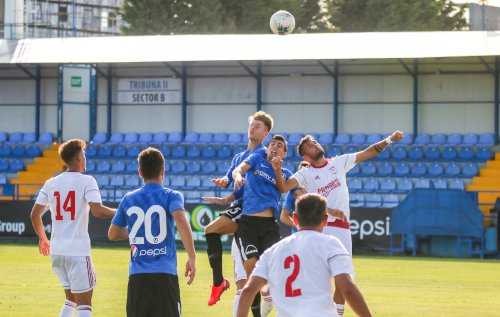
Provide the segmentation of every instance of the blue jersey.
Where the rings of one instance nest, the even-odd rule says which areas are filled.
[[[263,158],[267,157],[265,153],[266,149],[261,143],[260,145],[251,150],[246,150],[235,155],[232,160],[231,165],[225,176],[228,180],[228,186],[230,186],[233,181],[232,173],[236,167],[238,167],[245,159],[251,155],[255,154],[259,155]]]
[[[279,217],[279,203],[281,195],[276,186],[275,174],[271,164],[268,163],[266,158],[259,155],[250,155],[245,161],[250,165],[250,169],[247,171],[244,185],[243,196],[243,208],[242,215],[252,214],[260,212],[270,208],[274,209],[274,217],[275,219]],[[287,168],[282,168],[281,170],[285,181],[290,178],[292,174]]]
[[[293,215],[295,207],[296,198],[293,192],[288,192],[284,203],[282,207],[290,211],[290,216]],[[297,232],[297,229],[295,227],[291,227],[291,232],[293,233]]]
[[[177,210],[184,210],[184,200],[181,193],[164,187],[158,184],[150,183],[138,189],[126,194],[121,201],[112,222],[116,226],[128,228],[129,240],[131,247],[131,257],[129,274],[150,273],[165,273],[177,275],[177,263],[175,241],[174,221],[172,213]]]

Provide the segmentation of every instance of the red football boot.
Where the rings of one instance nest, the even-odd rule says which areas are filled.
[[[208,305],[211,306],[215,304],[219,301],[222,294],[225,291],[230,287],[229,281],[225,279],[223,279],[222,283],[218,286],[212,286],[212,289],[210,298],[208,302]]]

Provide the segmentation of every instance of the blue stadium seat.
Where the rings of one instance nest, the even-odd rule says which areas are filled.
[[[190,174],[191,175],[200,173],[201,169],[201,165],[200,161],[196,160],[190,160],[192,161],[188,161],[186,165],[186,173]]]
[[[374,160],[378,161],[382,161],[389,160],[391,156],[391,152],[390,149],[385,149],[377,155],[374,159]]]
[[[211,181],[211,179],[216,178],[210,175],[202,178],[201,188],[208,189],[214,189],[215,187],[215,186]]]
[[[269,133],[267,137],[264,139],[263,143],[265,146],[269,146],[268,145],[270,141],[274,135],[273,133]]]
[[[122,145],[116,145],[113,147],[112,154],[112,158],[116,158],[115,159],[119,158],[123,158],[125,157],[127,153],[127,149]]]
[[[170,172],[171,168],[171,163],[169,161],[165,160],[164,165],[164,169],[165,173]]]
[[[153,143],[153,133],[149,132],[143,132],[139,134],[138,143],[143,144],[148,144]]]
[[[425,146],[430,144],[431,142],[431,137],[429,134],[423,133],[422,134],[418,134],[415,138],[413,143],[414,145],[418,145]]]
[[[399,198],[397,195],[391,194],[392,195],[388,195],[382,196],[382,203],[381,207],[384,208],[393,208],[399,205],[400,201],[399,202]]]
[[[234,147],[233,148],[233,156],[239,153],[246,151],[247,147],[246,145],[238,145]]]
[[[9,170],[12,172],[17,173],[17,172],[25,170],[25,168],[24,161],[20,159],[15,159],[11,161],[10,162],[10,166]]]
[[[170,157],[171,151],[171,150],[170,146],[166,145],[162,145],[157,149],[159,149],[163,156],[166,158]]]
[[[25,144],[35,143],[36,141],[36,134],[33,132],[26,132],[28,133],[24,133],[22,140],[20,143]]]
[[[295,173],[295,172],[297,168],[296,164],[292,161],[288,160],[285,160],[283,163],[282,167],[283,167],[287,169],[293,173]]]
[[[465,163],[463,166],[463,168],[462,173],[464,177],[471,178],[475,176],[479,175],[479,170],[477,164],[473,163]]]
[[[378,191],[380,186],[379,182],[377,178],[369,177],[371,178],[366,178],[363,183],[363,187],[361,190],[361,192],[366,192],[366,193],[370,192],[374,192]]]
[[[220,161],[217,165],[217,173],[221,175],[225,175],[228,170],[229,170],[230,166],[230,162],[226,161]]]
[[[203,161],[201,165],[201,169],[200,173],[205,174],[212,174],[216,172],[217,168],[215,161],[211,160],[206,160],[208,161]]]
[[[205,145],[202,150],[201,157],[204,159],[214,159],[216,156],[217,152],[215,147],[211,145]]]
[[[228,145],[223,145],[222,147],[221,145],[217,151],[217,155],[216,155],[218,159],[230,159],[232,151],[231,147]]]
[[[111,171],[113,174],[117,174],[124,173],[126,168],[126,163],[122,160],[116,160],[111,162]]]
[[[26,156],[30,158],[32,158],[42,156],[42,152],[39,146],[37,145],[29,145],[27,148],[26,152]]]
[[[423,159],[424,153],[423,147],[417,146],[413,146],[415,147],[411,147],[408,154],[408,160],[415,161],[419,161]]]
[[[474,148],[469,146],[462,146],[464,147],[459,147],[458,154],[458,160],[461,161],[473,161],[475,158]]]
[[[0,131],[0,143],[5,143],[8,139],[8,133],[3,131]]]
[[[362,133],[356,133],[351,136],[350,144],[355,145],[359,145],[357,146],[364,145],[366,142],[366,135]]]
[[[396,191],[397,185],[396,181],[392,178],[384,178],[381,182],[378,192],[383,193],[388,193]]]
[[[137,133],[133,132],[129,132],[125,134],[124,138],[123,143],[128,144],[134,144],[138,142],[138,139],[139,135]]]
[[[190,132],[186,134],[184,138],[183,143],[188,144],[192,144],[197,143],[199,138],[199,134],[195,132]]]
[[[331,146],[326,149],[326,156],[329,157],[333,157],[337,156],[342,155],[342,149],[338,146]]]
[[[368,135],[367,135],[365,143],[365,145],[371,145],[380,142],[382,139],[382,135],[377,133],[373,133]]]
[[[431,136],[430,145],[439,146],[443,146],[447,141],[447,137],[445,134],[441,133],[437,133],[432,135]]]
[[[360,173],[361,176],[372,176],[376,175],[377,171],[377,167],[375,163],[368,161],[366,161],[361,164],[360,165],[361,170]]]
[[[125,182],[124,187],[129,188],[136,188],[140,187],[141,181],[139,176],[137,175],[127,175],[125,178]]]
[[[53,134],[50,132],[44,132],[40,134],[38,139],[36,143],[43,144],[49,144],[53,143]]]
[[[356,208],[363,207],[365,204],[365,198],[363,194],[352,194],[354,195],[350,195],[350,202],[349,200],[350,207]]]
[[[208,132],[204,132],[199,134],[199,139],[198,137],[197,143],[204,144],[208,144],[213,142],[213,133]]]
[[[111,135],[109,140],[108,143],[115,144],[119,144],[123,143],[124,139],[124,134],[120,132],[116,132]]]
[[[237,144],[241,143],[242,138],[242,134],[238,132],[234,132],[229,134],[227,139],[227,143],[232,144]]]
[[[171,151],[171,156],[174,158],[184,158],[186,155],[186,151],[185,147],[181,145],[176,145],[178,146],[174,146]]]
[[[454,179],[450,181],[448,189],[453,189],[464,190],[465,188],[465,182],[461,179]]]
[[[6,185],[8,182],[8,180],[6,174],[2,174],[4,173],[0,174],[0,186]]]
[[[393,167],[391,163],[389,162],[383,162],[379,164],[377,170],[377,174],[380,176],[389,176],[393,174]]]
[[[360,166],[359,164],[355,164],[353,168],[348,171],[347,175],[351,177],[354,176],[356,176],[360,174]]]
[[[398,177],[404,177],[409,175],[410,173],[410,166],[407,162],[396,163],[394,170],[394,175]]]
[[[111,157],[112,151],[112,147],[108,145],[101,145],[98,147],[98,151],[97,156],[101,158],[107,158]]]
[[[347,146],[345,149],[345,153],[355,153],[359,151],[360,150],[359,146],[355,146],[351,145],[352,146]]]
[[[329,133],[328,132],[324,133],[321,133],[319,136],[317,141],[323,146],[332,144],[334,140],[334,136],[333,133]]]
[[[129,158],[135,159],[137,158],[139,154],[142,150],[141,146],[137,145],[131,145],[127,150],[127,155],[125,155]]]
[[[197,191],[186,191],[185,194],[185,201],[188,203],[197,203],[201,202],[201,192]]]
[[[439,178],[437,179],[432,180],[432,184],[435,189],[446,189],[448,188],[448,184],[446,180],[444,179]]]
[[[138,172],[138,168],[139,166],[138,161],[134,159],[127,162],[126,166],[125,173],[130,174],[134,174]]]
[[[177,144],[181,142],[183,138],[181,132],[172,132],[168,134],[168,139],[167,143],[172,144]]]
[[[188,177],[185,185],[187,188],[194,189],[198,189],[201,185],[201,179],[200,177],[196,175],[191,175],[193,176]]]
[[[410,171],[411,176],[416,177],[422,177],[426,175],[427,173],[427,168],[425,164],[421,163],[415,163],[411,168],[411,173]]]
[[[212,142],[216,144],[222,144],[226,143],[228,138],[228,134],[224,132],[218,132],[220,133],[215,133],[213,136]]]
[[[351,177],[347,179],[347,187],[348,185],[349,192],[355,193],[361,191],[363,187],[363,183],[361,178],[355,177]]]
[[[416,189],[430,189],[431,187],[431,182],[430,180],[425,178],[423,178],[415,180],[414,187]]]
[[[96,173],[107,173],[110,171],[111,167],[110,162],[107,160],[99,160],[96,167],[95,172]]]
[[[289,146],[297,146],[299,143],[302,137],[302,133],[291,133],[288,138],[287,141]]]
[[[12,150],[12,157],[19,158],[27,157],[26,156],[26,149],[24,145],[22,145],[18,144],[20,145],[15,145]]]
[[[103,144],[107,142],[107,134],[104,132],[99,132],[95,134],[92,141],[93,144]]]
[[[122,187],[124,185],[125,181],[123,176],[121,175],[112,175],[110,179],[110,184],[108,185],[115,187]]]
[[[163,186],[168,187],[170,186],[170,177],[167,175],[165,175],[163,181]]]
[[[170,181],[170,186],[174,187],[175,188],[184,187],[186,182],[184,176],[180,175],[176,175],[178,176],[173,176]]]
[[[377,208],[381,207],[382,203],[382,199],[381,195],[376,193],[372,193],[372,194],[367,195],[365,202],[365,207],[370,208]]]
[[[404,160],[407,158],[407,151],[405,147],[401,147],[394,147],[392,151],[392,158],[399,161]],[[387,151],[389,151],[389,149],[384,150]]]
[[[495,145],[495,138],[494,134],[490,133],[483,133],[479,135],[478,144],[480,145],[484,145],[491,146]]]
[[[448,135],[446,143],[448,145],[457,146],[462,145],[463,136],[461,134],[455,133],[451,133],[453,134]]]
[[[173,138],[172,133],[170,136],[168,133],[164,132],[155,132],[153,135],[152,143],[157,144],[174,143],[178,143],[181,141],[174,142],[170,142],[170,138]]]
[[[476,146],[477,145],[479,140],[477,134],[471,133],[464,135],[462,141],[464,145],[472,146]]]
[[[5,173],[9,172],[9,161],[5,159],[0,159],[0,173]]]
[[[241,138],[240,143],[241,144],[247,145],[249,141],[248,136],[248,134],[246,133],[244,134],[243,134]]]
[[[108,175],[96,175],[98,176],[94,176],[98,185],[98,186],[100,189],[105,188],[109,186],[110,180]]]
[[[396,146],[408,146],[413,144],[414,140],[413,134],[409,133],[405,133],[404,138],[401,140],[393,144]]]
[[[445,167],[445,176],[448,177],[459,177],[461,173],[461,166],[455,163],[447,163]]]
[[[349,134],[345,133],[341,133],[336,136],[334,144],[339,145],[346,145],[350,143],[351,138]]]
[[[187,149],[186,154],[187,158],[192,159],[196,159],[200,157],[201,155],[201,150],[200,145],[190,145],[192,146],[188,146]],[[177,156],[176,156],[175,148],[174,147],[174,153],[173,151],[174,157],[179,157]]]
[[[431,147],[427,147],[424,153],[425,160],[428,161],[436,161],[440,160],[441,157],[440,148],[436,146],[429,146]]]
[[[493,152],[491,148],[485,147],[479,147],[478,149],[477,147],[476,159],[483,162],[489,160],[493,158]]]
[[[0,157],[11,157],[12,150],[10,146],[6,145],[0,145]]]
[[[9,134],[9,138],[7,142],[4,143],[11,144],[16,144],[21,143],[23,138],[24,134],[23,132],[14,132]]]
[[[96,164],[94,160],[90,159],[87,159],[86,162],[86,172],[88,173],[92,173],[94,172],[96,168]]]
[[[442,156],[441,156],[443,160],[448,161],[455,161],[457,158],[457,152],[456,147],[453,147],[447,146],[443,148]]]
[[[431,177],[442,177],[444,173],[444,168],[443,164],[439,162],[436,162],[429,165],[428,175]]]
[[[92,144],[89,144],[86,148],[85,153],[87,158],[93,158],[97,157],[97,154],[98,150],[96,146]]]
[[[398,181],[396,191],[395,189],[395,193],[408,193],[413,190],[413,183],[411,179],[407,178],[403,178]]]
[[[174,174],[180,174],[185,172],[186,170],[186,163],[185,165],[184,161],[173,161],[171,165],[171,173]]]

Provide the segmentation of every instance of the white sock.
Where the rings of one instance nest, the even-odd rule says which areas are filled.
[[[59,316],[62,317],[74,317],[75,312],[76,310],[77,304],[69,300],[66,300],[62,308]]]
[[[271,295],[266,295],[268,296],[262,296],[261,307],[261,317],[267,317],[270,312],[271,312],[273,308],[273,304]]]
[[[339,316],[340,317],[342,317],[344,313],[344,306],[346,305],[340,304],[336,304],[337,312]]]
[[[77,312],[76,317],[91,317],[92,315],[92,307],[89,305],[79,305],[77,308]]]
[[[233,305],[233,317],[236,317],[237,315],[237,311],[239,302],[241,295],[242,289],[237,289],[236,294],[234,298]]]

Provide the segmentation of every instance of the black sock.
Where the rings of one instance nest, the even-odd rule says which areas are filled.
[[[213,273],[213,285],[218,286],[222,283],[223,279],[222,266],[222,245],[221,241],[220,234],[216,233],[209,233],[205,235],[206,239],[207,247],[207,253],[209,260]]]
[[[261,317],[260,312],[260,308],[261,296],[259,291],[255,297],[251,307],[251,309],[253,317]]]

